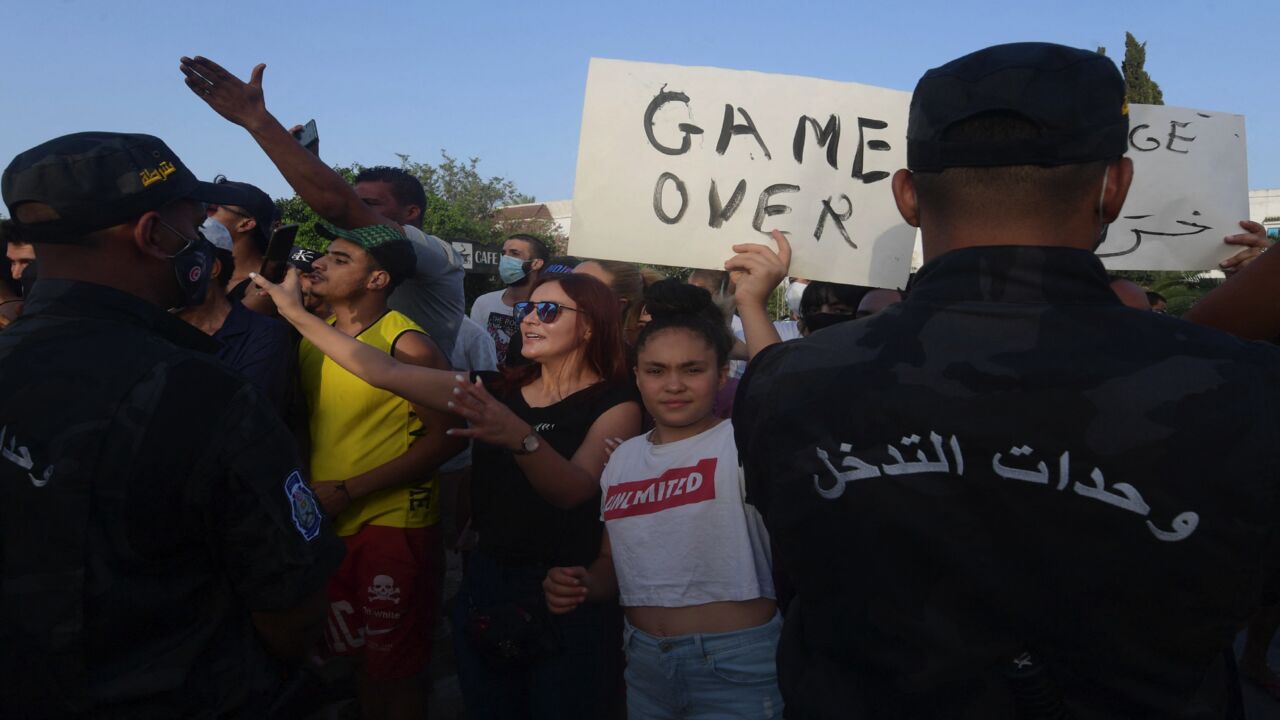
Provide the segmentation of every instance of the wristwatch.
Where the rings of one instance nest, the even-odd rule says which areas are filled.
[[[538,450],[540,446],[540,438],[536,432],[531,432],[522,439],[520,447],[512,451],[515,455],[528,455]]]

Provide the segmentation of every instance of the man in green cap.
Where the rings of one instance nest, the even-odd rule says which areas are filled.
[[[311,469],[314,490],[348,546],[348,556],[329,584],[331,651],[356,660],[358,696],[366,718],[424,717],[428,684],[424,676],[429,660],[439,594],[436,566],[443,558],[438,534],[439,487],[436,469],[465,446],[463,441],[445,436],[445,429],[462,424],[454,416],[414,405],[351,374],[304,339],[299,348],[301,385],[310,411]],[[394,226],[378,224],[347,231],[322,222],[316,229],[331,241],[326,254],[312,262],[311,293],[331,307],[335,328],[404,362],[442,369],[450,367],[419,326],[402,313],[388,309],[387,298],[414,269],[414,249]]]

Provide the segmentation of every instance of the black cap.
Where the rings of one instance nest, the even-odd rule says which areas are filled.
[[[264,252],[269,243],[277,215],[277,208],[269,195],[257,187],[248,183],[228,180],[220,175],[215,181],[221,199],[209,201],[221,205],[237,206],[246,210],[256,221],[255,231],[258,236],[260,246]]]
[[[102,132],[83,132],[56,138],[17,155],[4,171],[0,186],[11,216],[16,217],[17,208],[26,203],[38,203],[48,206],[57,214],[57,219],[29,224],[14,221],[23,238],[33,242],[73,241],[90,232],[123,223],[181,198],[217,203],[217,186],[199,181],[163,141],[151,135]]]
[[[988,47],[927,71],[917,85],[911,101],[907,138],[907,165],[911,171],[936,172],[952,167],[990,167],[1014,165],[1055,166],[1118,158],[1126,152],[1129,123],[1124,80],[1112,61],[1099,53],[1048,43],[1016,43]],[[958,123],[977,116],[992,113],[1015,115],[1034,124],[1040,131],[1038,138],[984,142],[944,140],[947,131]]]
[[[313,271],[312,263],[318,258],[324,254],[323,252],[299,246],[293,246],[291,249],[288,264],[299,269],[302,273],[309,273]]]

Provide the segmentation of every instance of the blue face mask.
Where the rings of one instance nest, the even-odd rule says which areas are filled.
[[[522,261],[518,258],[504,254],[500,259],[498,267],[498,274],[503,283],[509,286],[518,284],[527,276],[529,271],[528,267],[529,263]]]

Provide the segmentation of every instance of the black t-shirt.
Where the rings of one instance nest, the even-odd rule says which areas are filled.
[[[281,680],[281,668],[266,654],[251,624],[251,612],[288,609],[324,587],[344,551],[303,479],[293,439],[276,415],[244,378],[226,369],[209,353],[217,343],[176,318],[123,292],[83,283],[42,279],[34,288],[27,313],[0,337],[0,527],[0,648],[0,714],[44,717],[57,713],[104,717],[261,716],[263,702]]]
[[[822,330],[802,340],[773,346],[756,357],[742,380],[733,419],[750,501],[759,508],[798,593],[789,610],[779,652],[779,675],[789,718],[1011,718],[1018,656],[1028,651],[1040,662],[1074,718],[1222,718],[1227,700],[1223,651],[1257,604],[1277,525],[1280,457],[1280,351],[1175,319],[1121,306],[1094,254],[1065,248],[993,247],[951,251],[922,267],[908,300],[875,316]]]
[[[472,507],[474,528],[479,536],[479,549],[506,564],[537,563],[562,566],[587,565],[598,555],[603,526],[599,519],[599,491],[574,509],[562,510],[549,503],[531,486],[510,451],[477,441],[473,452]],[[522,419],[530,424],[546,444],[567,459],[572,458],[584,440],[592,424],[609,409],[624,402],[639,402],[633,382],[611,383],[603,382],[577,392],[550,406],[530,408],[517,387],[496,396]],[[497,377],[496,373],[479,373],[490,388]]]

